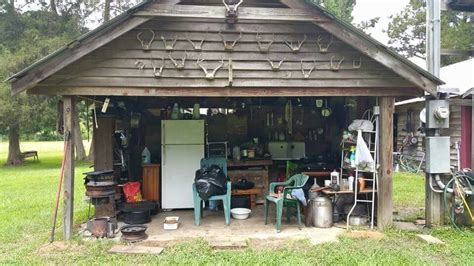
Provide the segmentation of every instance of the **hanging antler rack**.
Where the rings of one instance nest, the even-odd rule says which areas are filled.
[[[209,70],[207,68],[203,66],[204,59],[201,59],[200,56],[199,56],[196,62],[197,65],[204,71],[206,79],[210,80],[214,80],[215,79],[215,75],[219,69],[223,67],[224,63],[224,61],[222,58],[219,65],[211,71],[207,71]]]
[[[298,53],[301,49],[302,45],[304,44],[307,39],[307,35],[305,33],[304,36],[303,40],[299,40],[295,43],[292,41],[286,41],[285,39],[285,44],[290,48],[293,53]]]
[[[174,65],[178,70],[180,70],[184,69],[186,60],[188,55],[187,51],[186,50],[184,56],[181,60],[181,62],[180,62],[176,60],[172,57],[172,51],[171,53],[170,51],[168,56]]]
[[[268,53],[274,41],[274,34],[273,32],[272,37],[270,41],[262,41],[259,35],[259,33],[257,30],[256,39],[257,43],[259,47],[260,52],[263,53]]]
[[[336,56],[332,56],[330,60],[330,67],[332,71],[339,71],[342,63],[343,63],[343,62],[345,58],[346,57],[342,57],[335,65],[334,62],[334,57]]]
[[[202,51],[203,43],[205,42],[206,38],[203,38],[200,42],[196,42],[196,43],[191,40],[189,36],[188,32],[186,32],[186,36],[187,40],[193,47],[194,51],[200,52]],[[207,37],[208,32],[207,31],[205,37]]]
[[[334,39],[333,34],[325,45],[324,42],[323,44],[324,38],[320,35],[318,35],[317,42],[318,47],[319,45],[319,49],[321,53],[327,53],[329,49],[332,44]]]
[[[151,37],[149,41],[147,42],[141,38],[144,32],[139,32],[136,37],[139,42],[140,42],[142,49],[146,51],[150,50],[152,44],[155,38],[155,33],[154,31],[149,29],[149,30],[147,31],[151,33]]]
[[[307,72],[304,68],[303,61],[301,58],[301,71],[303,75],[303,76],[305,79],[309,79],[312,73],[316,66],[316,62],[317,61],[313,60],[313,65]]]
[[[224,36],[221,32],[217,33],[220,35],[224,46],[224,50],[227,51],[233,51],[234,48],[237,43],[242,37],[242,32],[240,32],[239,37],[232,42],[230,41],[226,41]]]

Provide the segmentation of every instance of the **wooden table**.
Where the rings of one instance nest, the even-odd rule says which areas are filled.
[[[255,187],[251,189],[242,190],[244,189],[238,189],[232,190],[232,196],[240,196],[249,195],[250,197],[251,209],[255,208],[256,206],[256,197],[262,193],[263,189],[263,187]]]
[[[239,180],[244,178],[251,182],[254,182],[256,187],[260,187],[261,189],[256,197],[256,202],[263,203],[265,199],[265,192],[268,191],[269,179],[269,166],[273,164],[273,160],[261,159],[245,159],[243,160],[228,160],[227,165],[228,171],[228,175],[233,183],[237,183]]]

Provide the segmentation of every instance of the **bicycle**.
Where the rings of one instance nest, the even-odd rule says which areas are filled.
[[[394,164],[395,162],[394,168],[396,172],[401,168],[403,171],[412,173],[417,174],[421,171],[422,166],[425,159],[425,152],[418,152],[416,155],[412,156],[404,154],[404,149],[409,146],[418,145],[418,138],[414,136],[414,132],[410,132],[412,133],[407,134],[403,140],[400,149],[396,152],[394,152]],[[418,158],[421,157],[421,160]]]

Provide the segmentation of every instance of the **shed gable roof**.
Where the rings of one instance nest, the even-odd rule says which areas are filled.
[[[146,14],[147,9],[152,7],[151,3],[164,4],[176,4],[180,1],[165,0],[163,1],[145,1],[112,20],[82,36],[25,69],[8,78],[12,85],[12,93],[16,94],[34,87],[39,83],[79,59],[114,40],[123,34],[151,19],[150,13]],[[303,21],[307,20],[312,22],[383,65],[430,94],[434,94],[436,86],[443,83],[442,81],[367,35],[350,24],[339,19],[320,6],[308,1],[292,1],[282,0],[281,2],[294,9],[299,18]],[[242,13],[251,16],[256,14],[246,12],[242,8]],[[177,15],[188,16],[194,14],[183,13]],[[308,12],[307,5],[313,7]],[[257,14],[259,9],[254,7]],[[282,16],[281,20],[288,19]]]

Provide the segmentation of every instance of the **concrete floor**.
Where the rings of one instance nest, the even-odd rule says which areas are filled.
[[[157,244],[163,246],[195,238],[203,238],[210,241],[220,241],[224,242],[235,241],[239,242],[255,240],[260,241],[267,241],[291,239],[307,239],[314,244],[337,241],[337,236],[346,230],[334,227],[326,229],[303,226],[302,230],[298,229],[296,217],[292,217],[291,224],[287,224],[285,213],[283,217],[281,232],[277,234],[275,226],[275,216],[274,207],[270,210],[269,225],[264,225],[264,217],[263,206],[259,205],[253,210],[248,220],[236,220],[231,218],[231,222],[229,226],[225,225],[224,215],[222,211],[212,212],[205,210],[200,226],[194,226],[194,214],[192,210],[182,210],[162,212],[152,218],[152,222],[148,224],[148,228],[147,233],[149,236],[145,242]],[[166,216],[180,216],[179,229],[170,231],[163,229],[163,221]]]

